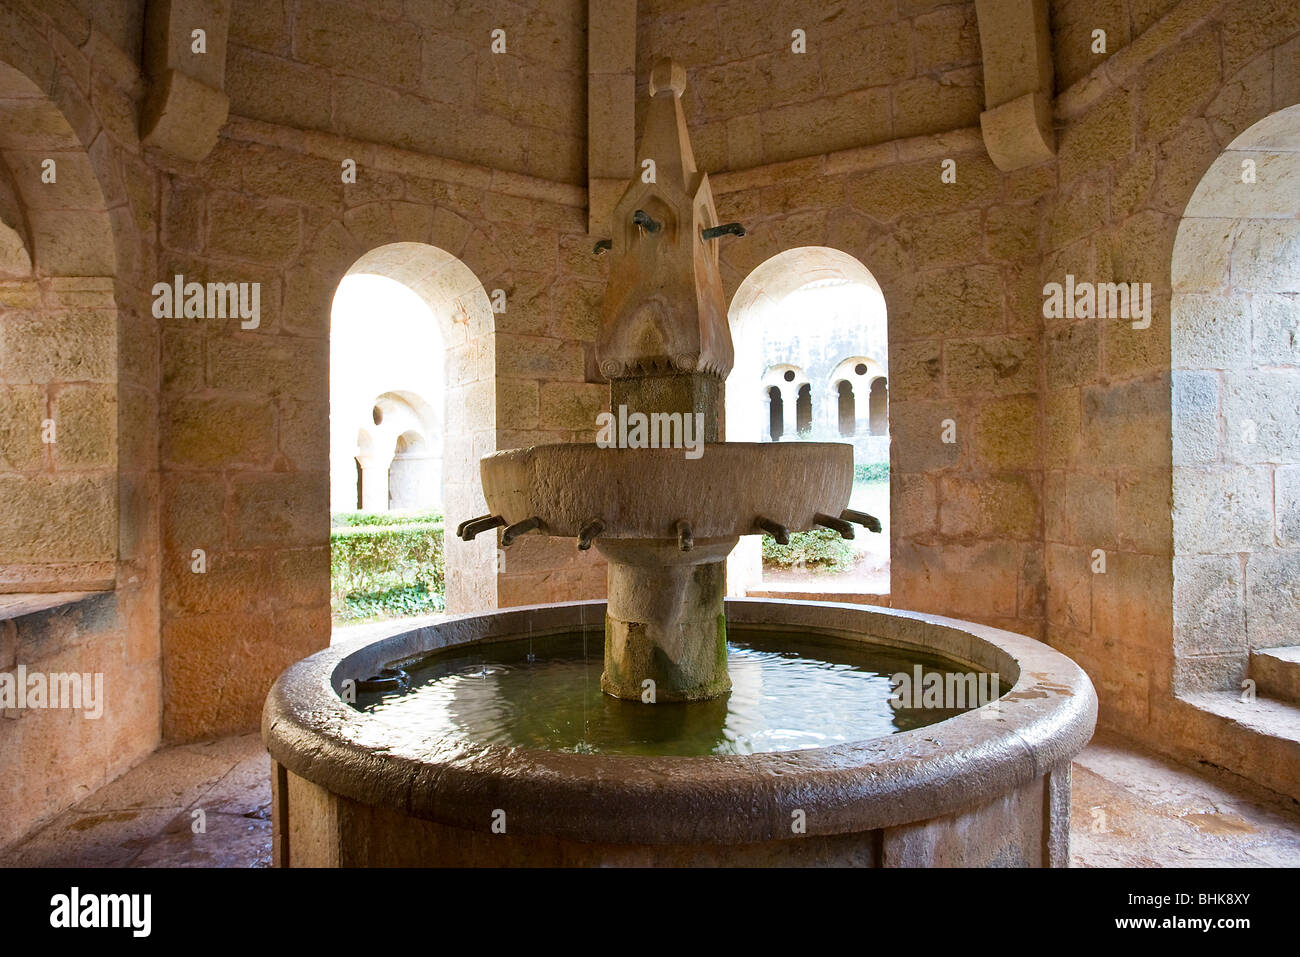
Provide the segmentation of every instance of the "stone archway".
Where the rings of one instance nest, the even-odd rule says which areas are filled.
[[[26,15],[18,12],[0,31],[0,513],[0,587],[12,609],[35,609],[1,624],[12,633],[58,631],[58,641],[19,642],[15,660],[32,672],[71,669],[101,673],[107,696],[104,720],[69,723],[62,710],[29,711],[21,721],[0,721],[0,778],[12,784],[0,798],[0,846],[65,808],[147,754],[158,742],[163,693],[158,660],[157,369],[144,360],[157,350],[156,324],[149,318],[141,251],[147,243],[141,210],[128,203],[123,147],[99,120],[130,101],[109,83],[96,88],[95,103],[77,73],[83,50],[52,58],[34,38]],[[151,188],[150,174],[142,173],[133,185]],[[134,354],[120,359],[119,343]]]
[[[486,536],[467,544],[456,537],[453,530],[460,521],[485,511],[478,471],[478,458],[496,449],[496,420],[494,315],[487,291],[472,270],[452,253],[426,242],[398,242],[381,245],[362,254],[346,271],[345,276],[378,275],[407,287],[424,302],[441,335],[445,365],[442,378],[445,406],[429,416],[441,422],[442,495],[445,520],[447,609],[456,612],[492,608],[496,602],[496,556],[493,539]],[[433,397],[426,394],[422,397],[432,405]]]
[[[1174,692],[1239,691],[1260,649],[1300,644],[1300,356],[1300,104],[1267,116],[1239,135],[1206,171],[1187,206],[1173,246],[1171,300]]]
[[[827,246],[803,246],[780,252],[759,263],[738,285],[728,311],[736,362],[726,384],[726,438],[730,441],[759,441],[772,436],[770,388],[779,389],[783,419],[783,441],[802,437],[825,441],[852,441],[856,457],[874,455],[883,465],[888,463],[889,441],[887,435],[843,435],[840,426],[840,388],[847,356],[852,358],[849,375],[858,364],[866,365],[872,376],[885,376],[888,368],[888,331],[885,299],[877,278],[855,256]],[[782,311],[791,297],[835,289],[849,286],[860,302],[861,320],[848,329],[816,322],[791,323]],[[729,593],[751,593],[763,589],[760,538],[744,537],[728,562]],[[869,507],[888,526],[888,498]],[[779,329],[785,339],[778,347],[765,340],[767,329]],[[867,417],[867,390],[855,399],[864,425]],[[888,569],[888,538],[870,543],[884,545],[876,557]],[[878,594],[888,591],[886,569],[869,593]],[[822,583],[816,590],[847,585]],[[787,380],[783,372],[794,370],[795,375]]]
[[[104,196],[87,150],[65,116],[45,92],[17,68],[0,61],[0,437],[0,509],[7,517],[0,530],[0,593],[104,590],[115,586],[118,551],[118,316],[114,288],[116,257],[114,238]]]

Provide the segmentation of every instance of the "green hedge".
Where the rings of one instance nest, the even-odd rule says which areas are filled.
[[[854,465],[854,483],[887,481],[889,477],[889,463],[858,464]]]
[[[774,538],[765,534],[762,539],[763,563],[781,567],[803,566],[826,571],[840,571],[851,565],[854,557],[854,548],[832,529],[819,528],[805,532],[792,532],[789,545],[779,545]]]
[[[393,526],[442,522],[443,515],[439,510],[396,510],[382,512],[354,511],[333,513],[331,517],[331,527],[384,526]]]
[[[336,619],[351,620],[386,615],[408,615],[443,610],[445,585],[444,528],[441,521],[420,521],[396,515],[403,524],[378,525],[366,520],[337,525],[331,531],[331,576],[332,598]],[[368,513],[345,513],[355,518]]]

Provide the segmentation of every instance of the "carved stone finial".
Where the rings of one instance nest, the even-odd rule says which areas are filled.
[[[651,98],[657,96],[661,93],[670,93],[676,98],[681,98],[686,85],[686,70],[682,65],[670,58],[664,58],[657,61],[653,66],[649,81],[649,90]]]
[[[686,86],[686,69],[669,58],[656,62],[649,78],[650,101],[637,150],[638,171],[614,209],[610,269],[597,348],[599,367],[611,380],[699,374],[720,381],[733,367],[733,349],[723,296],[716,244],[704,241],[702,231],[718,224],[707,176],[697,170],[680,98]],[[712,422],[716,409],[703,409]]]

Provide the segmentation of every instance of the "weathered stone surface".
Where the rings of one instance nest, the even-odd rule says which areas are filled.
[[[8,412],[4,420],[0,425],[0,471],[30,472],[40,468],[45,456],[45,444],[42,440],[42,423],[46,416],[46,396],[44,387],[36,385],[0,386],[0,402]]]
[[[56,392],[52,406],[55,429],[52,452],[56,469],[69,471],[112,467],[116,464],[118,412],[115,390],[108,385],[65,385]]]
[[[1085,320],[1051,330],[1046,337],[1046,375],[1049,388],[1062,388],[1094,382],[1098,374],[1100,361],[1100,337],[1097,321]]]
[[[169,404],[165,411],[163,461],[168,464],[196,466],[269,464],[275,449],[275,424],[273,408],[260,399],[213,398],[187,398]]]
[[[939,530],[941,534],[955,538],[986,535],[994,537],[1031,538],[1039,531],[1039,495],[1033,479],[1018,475],[995,475],[976,479],[949,477],[940,478],[939,491],[942,501],[939,511]]]
[[[583,206],[620,191],[632,168],[597,173],[583,130],[608,120],[611,154],[644,117],[622,98],[662,54],[682,55],[689,81],[683,105],[699,131],[699,160],[728,171],[713,181],[720,216],[744,222],[751,235],[719,243],[728,294],[763,260],[797,245],[831,246],[857,257],[882,285],[888,308],[895,527],[892,570],[894,602],[971,616],[1068,643],[1093,674],[1114,724],[1159,743],[1203,732],[1209,750],[1224,733],[1177,714],[1168,700],[1183,679],[1222,689],[1246,674],[1239,651],[1179,652],[1159,574],[1138,559],[1247,554],[1246,599],[1283,623],[1261,570],[1297,543],[1294,393],[1279,370],[1297,366],[1295,182],[1285,114],[1300,96],[1294,3],[1054,2],[1051,9],[1059,158],[1005,177],[991,163],[975,123],[994,85],[969,32],[971,5],[881,0],[797,11],[810,52],[789,53],[789,33],[742,3],[599,4],[618,27],[607,43],[589,29],[585,3],[549,4],[501,21],[488,3],[437,10],[425,3],[236,2],[223,62],[232,115],[209,155],[192,163],[140,149],[141,6],[0,3],[0,138],[31,255],[5,260],[32,280],[0,283],[0,474],[45,483],[6,499],[34,555],[66,554],[64,532],[27,519],[38,508],[71,518],[104,582],[117,581],[121,619],[87,655],[130,655],[139,702],[91,735],[47,724],[0,742],[0,754],[31,754],[32,742],[77,740],[75,769],[0,764],[0,780],[50,780],[6,804],[29,822],[153,746],[164,694],[207,694],[207,700],[175,703],[169,731],[204,736],[228,720],[215,696],[227,671],[249,690],[328,635],[322,588],[323,497],[307,488],[326,466],[328,409],[321,365],[337,281],[366,250],[400,240],[431,242],[508,296],[508,312],[451,326],[449,421],[473,434],[447,436],[448,475],[473,475],[478,455],[499,447],[581,438],[595,395],[593,298],[602,290],[610,258],[593,256]],[[599,595],[605,567],[546,552],[522,553],[506,577],[466,569],[482,556],[449,542],[449,592],[482,605]],[[153,320],[146,293],[152,283],[182,270],[189,279],[262,281],[262,326],[255,337],[199,320]],[[1149,330],[1103,319],[1043,325],[1041,284],[1064,276],[1152,282],[1156,307]],[[167,622],[190,683],[161,686],[160,592],[214,617],[202,642]],[[274,563],[201,597],[184,562],[194,546]],[[1038,476],[1042,531],[1008,543],[1024,515],[993,516],[997,503]],[[1108,540],[1109,574],[1076,581],[1093,540]],[[485,507],[468,481],[447,487],[459,519]],[[1255,768],[1262,753],[1236,743],[1205,758]],[[237,616],[246,604],[280,616],[274,636]],[[1009,383],[995,374],[1008,342],[1024,354]],[[47,153],[59,159],[59,186],[33,182]],[[46,449],[32,420],[58,419],[60,443]],[[255,692],[231,705],[245,723],[255,719]],[[340,183],[342,158],[358,160],[359,183]],[[508,53],[490,52],[490,29],[507,29]],[[1257,182],[1241,183],[1243,152],[1257,160]],[[231,635],[248,633],[250,654],[231,658]],[[1088,49],[1096,27],[1108,31],[1105,55]],[[0,548],[6,588],[18,560]],[[1182,475],[1175,498],[1170,467],[1208,469]],[[939,178],[946,158],[956,160],[956,183]],[[259,498],[246,486],[265,479],[276,489]],[[950,417],[960,441],[939,441]],[[1072,550],[1049,560],[1044,543]],[[107,285],[80,287],[91,271]]]
[[[1284,545],[1293,546],[1300,544],[1300,466],[1287,466],[1276,469],[1274,473],[1275,491],[1275,534],[1279,543]]]
[[[1270,544],[1272,540],[1272,500],[1270,471],[1264,467],[1245,468],[1175,467],[1173,473],[1175,537],[1174,542],[1176,553],[1188,555],[1239,552]]]
[[[1199,654],[1247,650],[1245,582],[1240,558],[1236,555],[1189,555],[1174,558],[1174,641],[1179,654]]]
[[[1221,404],[1223,421],[1224,457],[1229,461],[1251,464],[1262,463],[1300,464],[1300,370],[1280,370],[1246,373],[1235,373],[1225,376]]]
[[[1172,373],[1173,465],[1207,465],[1218,461],[1220,453],[1219,392],[1219,378],[1212,373],[1181,371]]]
[[[1039,460],[1039,433],[1036,413],[1038,405],[1034,396],[1022,395],[993,400],[982,406],[975,428],[976,453],[981,463],[991,469],[1033,468]]]
[[[1253,358],[1258,364],[1300,366],[1300,297],[1289,295],[1256,295],[1250,300],[1253,311]]]
[[[1300,628],[1300,548],[1261,551],[1249,555],[1245,568],[1245,601],[1248,615],[1246,627],[1249,648],[1268,647],[1291,644]]]
[[[1002,395],[1033,391],[1038,380],[1038,356],[1032,338],[1011,336],[964,340],[952,340],[947,349],[947,366],[946,381],[951,395],[979,394],[984,395]]]

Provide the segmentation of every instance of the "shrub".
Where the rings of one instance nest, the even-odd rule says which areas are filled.
[[[889,463],[858,464],[854,465],[854,483],[889,481]]]
[[[445,586],[444,531],[441,521],[419,521],[411,519],[404,524],[378,525],[365,520],[337,525],[331,532],[331,577],[332,599],[336,616],[346,620],[383,614],[403,615],[442,610]],[[367,513],[346,513],[353,516]]]
[[[764,563],[781,567],[809,567],[832,572],[844,570],[852,564],[855,555],[853,546],[832,529],[820,528],[804,532],[791,532],[789,545],[780,545],[769,535],[763,535],[762,550]]]
[[[331,524],[333,528],[364,526],[393,526],[442,522],[443,515],[437,510],[400,510],[381,512],[355,511],[332,513]]]
[[[377,617],[406,617],[442,611],[445,607],[444,595],[429,591],[426,585],[422,584],[404,585],[376,592],[354,592],[343,596],[340,607],[336,610],[336,617],[343,621],[355,621]]]

